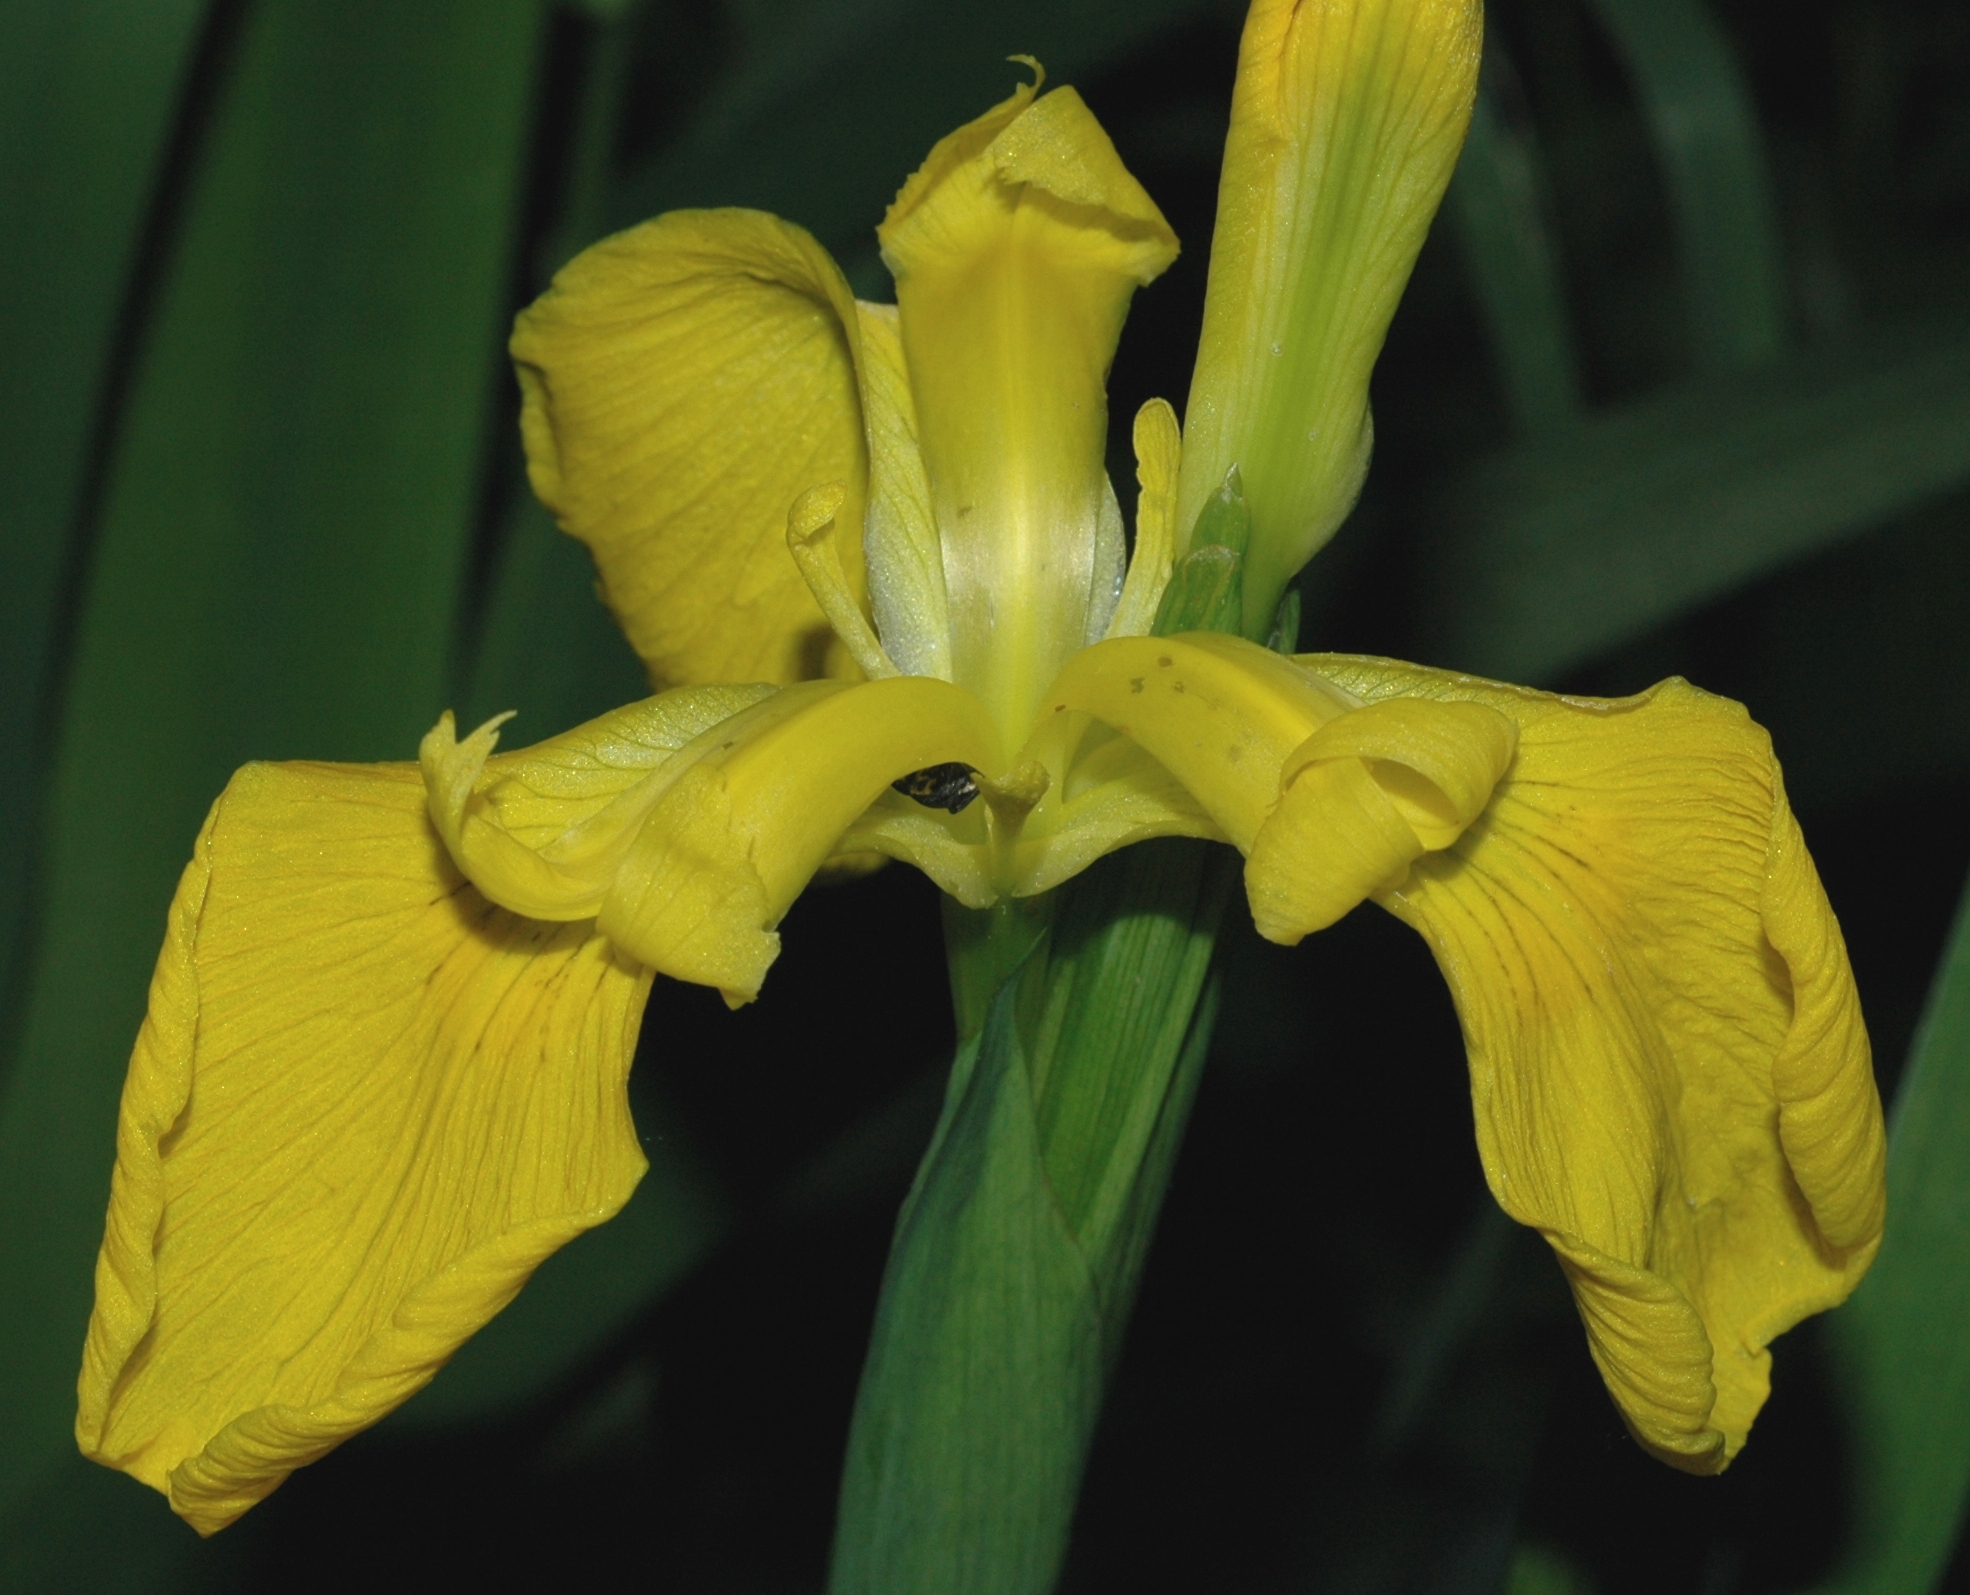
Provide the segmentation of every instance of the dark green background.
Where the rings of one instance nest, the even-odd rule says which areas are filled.
[[[67,1429],[121,1076],[170,892],[204,808],[235,764],[257,757],[402,758],[447,704],[541,735],[637,694],[638,671],[593,598],[583,556],[524,498],[504,326],[582,242],[674,204],[759,204],[811,227],[867,295],[886,293],[871,228],[930,142],[1008,91],[1017,49],[1079,87],[1186,243],[1179,265],[1139,298],[1112,380],[1117,488],[1131,496],[1126,422],[1146,396],[1183,397],[1198,322],[1240,7],[1194,0],[778,0],[546,7],[529,0],[17,0],[0,11],[0,317],[12,366],[0,393],[0,877],[0,1434],[0,1588],[99,1591],[575,1586],[593,1576],[704,1593],[818,1588],[849,1407],[894,1213],[935,1112],[950,1032],[932,889],[900,868],[799,904],[763,1000],[735,1016],[705,991],[659,987],[634,1081],[654,1173],[622,1220],[572,1247],[421,1398],[203,1545],[146,1490],[76,1459]],[[1886,1095],[1901,1077],[1970,857],[1970,18],[1954,0],[1499,0],[1474,141],[1394,327],[1375,387],[1379,453],[1361,509],[1306,577],[1306,646],[1384,653],[1589,692],[1627,692],[1673,672],[1744,700],[1768,727],[1853,952]],[[1950,1555],[1970,1454],[1970,967],[1940,1005],[1896,1134],[1895,1217],[1879,1269],[1853,1307],[1779,1343],[1773,1402],[1727,1477],[1693,1481],[1645,1459],[1619,1428],[1545,1250],[1495,1217],[1476,1167],[1455,1017],[1421,944],[1371,908],[1295,952],[1227,936],[1225,1010],[1084,1493],[1067,1590],[1783,1592],[1929,1589]]]

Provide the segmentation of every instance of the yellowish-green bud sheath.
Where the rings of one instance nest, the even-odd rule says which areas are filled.
[[[1389,322],[1457,159],[1474,98],[1482,30],[1479,0],[1257,0],[1246,23],[1221,183],[1203,331],[1187,409],[1177,525],[1180,540],[1234,465],[1241,470],[1254,530],[1244,569],[1245,630],[1262,632],[1287,582],[1331,536],[1354,504],[1373,440],[1367,386]]]

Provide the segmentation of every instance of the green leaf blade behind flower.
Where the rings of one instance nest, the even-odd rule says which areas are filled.
[[[0,387],[0,481],[7,483],[6,533],[0,537],[0,806],[0,831],[14,844],[0,851],[0,970],[0,1027],[12,1020],[37,833],[41,820],[42,742],[60,639],[65,571],[76,556],[77,518],[91,447],[101,438],[122,318],[146,235],[169,221],[149,190],[160,178],[185,73],[198,52],[202,5],[195,0],[80,7],[63,0],[22,0],[0,10],[0,334],[17,376]],[[12,1036],[0,1029],[0,1051]]]
[[[851,1429],[830,1589],[837,1595],[1047,1595],[1061,1562],[1108,1371],[1116,1356],[1204,1060],[1217,1006],[1209,972],[1217,925],[1237,874],[1229,853],[1203,843],[1163,840],[1103,861],[1050,898],[981,913],[951,909],[946,928],[964,1043],[955,1062],[942,1120],[899,1220]]]
[[[1578,360],[1562,285],[1557,245],[1547,214],[1544,169],[1535,133],[1512,120],[1501,84],[1514,78],[1510,62],[1495,34],[1486,37],[1477,101],[1446,204],[1487,330],[1495,363],[1519,433],[1533,435],[1570,422],[1582,405]]]
[[[1962,1523],[1970,1484],[1970,1274],[1970,994],[1970,891],[1965,892],[1890,1116],[1889,1221],[1879,1257],[1852,1301],[1828,1322],[1854,1442],[1855,1529],[1844,1565],[1820,1595],[1917,1595],[1938,1587]]]
[[[0,1115],[0,1262],[9,1280],[0,1327],[9,1376],[0,1394],[7,1445],[0,1503],[7,1516],[73,1454],[74,1378],[107,1188],[118,1091],[172,887],[203,812],[233,767],[253,757],[406,758],[442,705],[487,424],[488,360],[504,299],[540,20],[532,0],[405,7],[270,0],[249,13],[135,372],[78,626],[52,785],[45,920],[26,1002],[19,1061]]]
[[[1505,679],[1542,681],[1699,605],[1970,480],[1970,327],[1949,323],[1907,327],[1786,359],[1757,372],[1679,386],[1494,457],[1451,484],[1440,501],[1421,614],[1433,661]]]
[[[1788,310],[1774,194],[1755,106],[1727,38],[1704,0],[1592,0],[1592,6],[1627,61],[1650,125],[1678,230],[1695,368],[1719,372],[1752,367],[1776,355],[1784,342]]]

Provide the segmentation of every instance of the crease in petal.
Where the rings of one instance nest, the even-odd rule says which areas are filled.
[[[78,1395],[77,1438],[86,1454],[156,1487],[201,1534],[223,1528],[287,1477],[413,1395],[556,1247],[617,1212],[644,1171],[624,1087],[650,976],[618,960],[589,927],[530,923],[488,904],[455,871],[429,820],[416,766],[251,765],[239,772],[211,813],[180,887],[124,1093],[112,1193]]]
[[[1517,729],[1512,721],[1484,704],[1395,697],[1363,706],[1325,723],[1287,756],[1280,767],[1281,796],[1250,847],[1245,875],[1255,926],[1269,940],[1290,944],[1333,923],[1371,895],[1400,885],[1414,860],[1451,845],[1482,811],[1513,757]]]
[[[1457,159],[1474,100],[1482,29],[1479,0],[1254,0],[1243,33],[1214,231],[1203,330],[1185,415],[1186,442],[1177,521],[1181,556],[1197,517],[1233,467],[1241,470],[1254,528],[1245,571],[1245,632],[1263,636],[1285,585],[1340,525],[1359,493],[1373,439],[1367,386],[1390,320]]]
[[[1079,97],[1067,88],[1039,97],[1024,85],[1010,99],[940,142],[902,190],[879,231],[883,254],[896,280],[901,337],[922,457],[939,535],[950,626],[952,679],[979,694],[1009,731],[1025,727],[1046,684],[1073,651],[1104,632],[1112,613],[1121,561],[1120,518],[1104,468],[1107,372],[1131,295],[1175,258],[1177,240]]]
[[[1792,1021],[1773,1070],[1780,1111],[1780,1133],[1787,1159],[1827,1244],[1840,1251],[1872,1246],[1882,1232],[1885,1219],[1885,1141],[1878,1132],[1879,1109],[1870,1068],[1854,1066],[1871,1055],[1843,939],[1775,769],[1775,804],[1763,904],[1764,934],[1787,968],[1793,1007]]]
[[[1882,1221],[1885,1138],[1857,996],[1833,918],[1789,811],[1768,739],[1739,706],[1673,680],[1624,701],[1575,700],[1385,661],[1305,655],[1305,663],[1363,699],[1422,698],[1487,705],[1518,725],[1517,756],[1483,813],[1449,849],[1420,858],[1382,903],[1425,937],[1450,984],[1467,1042],[1480,1153],[1492,1191],[1510,1215],[1541,1230],[1562,1256],[1596,1360],[1633,1434],[1661,1458],[1691,1471],[1718,1471],[1739,1451],[1769,1390],[1770,1339],[1848,1296],[1874,1256]]]
[[[518,317],[510,346],[523,394],[522,431],[534,492],[595,557],[604,596],[658,687],[717,681],[791,682],[820,674],[829,655],[830,629],[785,548],[788,507],[806,489],[832,480],[846,483],[845,525],[860,526],[869,482],[858,378],[860,323],[851,292],[828,253],[800,228],[759,212],[729,209],[672,212],[596,244],[558,272],[548,291]],[[865,580],[859,538],[842,547],[847,578],[859,601]]]
[[[1714,1473],[1725,1464],[1725,1436],[1712,1422],[1717,1397],[1711,1343],[1701,1318],[1675,1284],[1657,1273],[1620,1262],[1573,1235],[1548,1231],[1546,1235],[1569,1283],[1588,1338],[1590,1352],[1616,1404],[1645,1446],[1687,1472]]]
[[[1175,777],[1226,840],[1248,854],[1278,796],[1280,766],[1319,726],[1354,707],[1354,699],[1295,662],[1233,635],[1200,632],[1168,637],[1129,637],[1109,639],[1075,654],[1047,691],[1031,746],[1050,735],[1050,722],[1073,715],[1090,715],[1134,742]]]

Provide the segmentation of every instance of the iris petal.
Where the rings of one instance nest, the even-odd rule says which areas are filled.
[[[958,763],[995,777],[1004,767],[995,725],[972,695],[935,678],[895,676],[869,683],[811,682],[784,688],[685,688],[612,713],[536,748],[488,760],[493,728],[456,743],[447,717],[425,742],[425,769],[438,826],[460,869],[491,899],[544,918],[591,917],[626,956],[671,977],[719,987],[734,1004],[752,999],[779,949],[774,927],[851,828],[904,775],[937,764]]]
[[[683,687],[613,712],[520,752],[493,756],[502,715],[459,742],[449,710],[419,750],[432,819],[459,868],[492,900],[517,913],[554,922],[594,918],[645,815],[688,764],[702,735],[772,694],[772,687]]]
[[[1115,603],[1122,545],[1120,521],[1103,465],[1106,440],[1105,379],[1131,295],[1175,258],[1176,238],[1077,94],[1067,88],[1039,97],[1024,86],[1005,102],[940,142],[898,196],[878,234],[896,280],[901,340],[941,546],[951,632],[952,678],[978,691],[1007,729],[1025,726],[1045,685],[1072,651],[1104,632]]]
[[[123,1097],[112,1195],[79,1391],[78,1439],[85,1453],[168,1493],[174,1509],[205,1534],[226,1525],[300,1467],[378,1419],[423,1386],[461,1343],[506,1304],[547,1254],[620,1209],[644,1171],[624,1088],[650,975],[618,960],[589,927],[527,922],[487,903],[455,871],[425,813],[425,790],[415,766],[254,765],[240,771],[213,809],[179,889]]]
[[[1513,755],[1517,730],[1511,720],[1483,704],[1395,698],[1353,709],[1325,723],[1287,757],[1280,768],[1281,796],[1251,845],[1245,875],[1256,927],[1267,938],[1288,945],[1337,921],[1371,894],[1400,884],[1414,860],[1452,844],[1484,808]]]
[[[862,351],[862,393],[870,455],[870,492],[863,533],[871,606],[883,647],[904,673],[951,679],[949,610],[940,540],[918,441],[915,403],[910,391],[896,307],[857,301]]]
[[[1804,1317],[1837,1304],[1856,1286],[1877,1248],[1883,1218],[1885,1138],[1858,1001],[1837,926],[1793,821],[1767,737],[1738,706],[1675,681],[1614,703],[1569,699],[1384,661],[1309,655],[1303,662],[1365,698],[1411,697],[1487,706],[1518,725],[1517,756],[1482,816],[1447,850],[1421,857],[1383,902],[1427,939],[1453,991],[1469,1052],[1479,1148],[1491,1189],[1510,1215],[1544,1232],[1566,1266],[1596,1360],[1633,1433],[1656,1455],[1693,1472],[1721,1470],[1740,1448],[1769,1390],[1769,1341]]]
[[[1317,727],[1353,706],[1351,700],[1296,663],[1237,637],[1211,633],[1109,639],[1074,655],[1042,700],[1048,718],[1085,712],[1125,735],[1173,773],[1232,844],[1247,852],[1278,797],[1281,764]],[[1047,735],[1044,720],[1035,739]]]
[[[995,727],[978,700],[955,686],[930,678],[900,676],[855,686],[815,682],[786,689],[737,719],[664,795],[643,825],[601,909],[600,928],[636,958],[673,977],[719,987],[734,1005],[753,999],[779,948],[775,926],[855,821],[900,777],[932,765],[961,762],[992,775],[1002,768]]]
[[[787,683],[820,674],[832,635],[785,547],[788,507],[806,489],[833,480],[848,484],[844,524],[860,527],[868,476],[857,376],[859,321],[852,295],[830,256],[797,226],[755,211],[673,212],[603,241],[563,268],[546,294],[520,315],[511,344],[524,395],[522,428],[533,488],[567,531],[587,544],[597,561],[605,597],[658,687],[724,681]],[[849,578],[858,593],[864,583],[860,538],[843,540]]]

